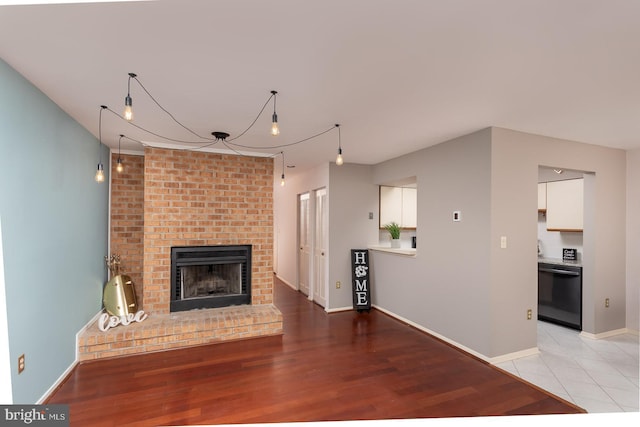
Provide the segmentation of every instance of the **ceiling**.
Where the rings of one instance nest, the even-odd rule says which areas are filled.
[[[137,74],[139,80],[164,108],[197,134],[210,137],[212,131],[225,131],[235,138],[250,125],[275,89],[281,135],[269,136],[273,103],[269,103],[252,128],[233,142],[258,148],[261,153],[285,153],[286,165],[296,165],[294,172],[335,160],[338,143],[338,123],[345,162],[373,164],[491,126],[623,149],[640,148],[640,1],[632,0],[176,0],[104,3],[0,6],[0,56],[93,134],[98,137],[100,104],[120,114],[124,106],[129,71]],[[176,145],[198,148],[207,142],[179,126],[151,100],[135,80],[131,81],[135,123],[157,134],[195,142]],[[102,142],[117,149],[120,134],[150,144],[170,142],[140,130],[105,109],[102,118]],[[263,147],[294,143],[330,129],[325,134],[294,146],[269,149]],[[124,138],[121,149],[141,151],[143,145]],[[225,148],[219,141],[211,148]]]

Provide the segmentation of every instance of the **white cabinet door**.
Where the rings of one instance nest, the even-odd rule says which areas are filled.
[[[402,188],[398,187],[380,186],[380,228],[387,224],[394,222],[401,224],[402,220]]]
[[[538,211],[545,211],[547,208],[547,183],[538,183]]]
[[[413,188],[402,188],[402,219],[400,225],[404,228],[416,228],[417,224],[417,189]]]
[[[583,231],[584,193],[583,179],[573,179],[571,180],[547,182],[547,208],[546,212],[547,224],[547,230],[552,231]]]
[[[395,221],[402,228],[416,228],[417,224],[417,188],[409,188],[385,186],[380,186],[380,227]]]

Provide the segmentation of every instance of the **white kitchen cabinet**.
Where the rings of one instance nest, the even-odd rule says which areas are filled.
[[[546,218],[547,230],[552,231],[583,231],[584,201],[584,190],[583,179],[572,179],[570,180],[548,182],[546,186],[547,190]]]
[[[417,188],[410,188],[386,186],[380,186],[380,225],[381,229],[385,225],[394,222],[398,223],[402,228],[416,228],[417,222]]]
[[[417,224],[417,188],[402,188],[402,213],[400,226],[404,228],[416,228]]]
[[[547,183],[538,183],[538,211],[546,211],[547,207]]]

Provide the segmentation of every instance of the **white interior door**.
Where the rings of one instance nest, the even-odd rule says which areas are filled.
[[[327,255],[327,229],[328,221],[326,205],[327,196],[326,189],[320,189],[315,192],[315,210],[314,245],[313,257],[314,257],[313,275],[314,279],[312,287],[313,293],[313,300],[324,308],[326,305],[326,299],[327,285],[326,281]]]
[[[311,250],[312,249],[311,242],[310,211],[310,196],[308,192],[299,196],[298,207],[299,216],[298,220],[299,226],[298,239],[299,243],[298,270],[298,289],[309,297]]]

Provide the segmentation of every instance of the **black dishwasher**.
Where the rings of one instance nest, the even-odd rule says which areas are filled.
[[[579,330],[582,330],[582,267],[560,264],[538,263],[538,319]]]

